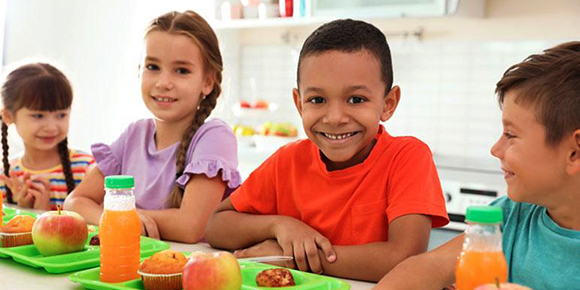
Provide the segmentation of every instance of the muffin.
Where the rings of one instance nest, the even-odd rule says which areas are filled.
[[[291,273],[288,269],[280,268],[275,268],[273,269],[269,269],[261,271],[256,277],[256,284],[261,287],[283,287],[294,286],[296,285],[293,277]]]
[[[138,272],[141,276],[144,288],[147,290],[178,290],[182,289],[182,272],[188,260],[182,253],[168,249],[156,253],[142,263]]]
[[[32,235],[31,233],[33,225],[36,220],[34,217],[26,215],[17,215],[11,219],[8,223],[0,228],[0,238],[2,243],[2,247],[12,247],[24,245],[33,244]]]

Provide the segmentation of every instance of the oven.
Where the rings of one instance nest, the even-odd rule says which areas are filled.
[[[503,172],[499,170],[490,169],[494,167],[499,169],[499,164],[495,166],[470,167],[450,165],[444,162],[436,161],[437,165],[450,222],[445,228],[455,230],[463,231],[466,225],[465,220],[465,214],[467,206],[476,205],[487,205],[497,198],[506,194],[506,186]]]

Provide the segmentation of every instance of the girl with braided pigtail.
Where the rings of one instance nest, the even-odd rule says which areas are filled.
[[[80,151],[69,149],[67,139],[70,109],[73,97],[72,89],[68,80],[58,69],[48,63],[33,63],[21,66],[9,73],[2,87],[2,97],[3,107],[0,120],[2,124],[1,132],[3,172],[0,176],[0,190],[8,203],[13,203],[22,207],[46,210],[55,209],[57,205],[62,205],[66,197],[84,177],[94,163],[94,157]],[[13,123],[24,143],[24,152],[22,156],[13,160],[9,160],[8,127]]]
[[[228,196],[242,181],[237,168],[237,143],[232,131],[224,122],[218,119],[206,120],[215,107],[221,91],[222,72],[223,66],[217,38],[214,32],[205,20],[193,11],[167,13],[153,20],[145,35],[145,53],[140,67],[141,89],[143,102],[155,118],[133,122],[120,137],[110,145],[96,144],[91,147],[97,162],[97,168],[75,190],[66,200],[65,206],[82,214],[89,223],[98,224],[102,211],[104,176],[121,174],[134,176],[136,204],[142,223],[142,234],[152,237],[194,244],[203,237],[205,225],[210,215],[222,199]]]

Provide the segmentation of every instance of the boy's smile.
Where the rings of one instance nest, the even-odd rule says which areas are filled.
[[[553,203],[554,196],[561,193],[565,183],[565,168],[567,152],[564,142],[558,145],[551,146],[546,143],[546,136],[545,127],[537,121],[533,105],[525,105],[515,102],[517,91],[508,91],[503,102],[502,117],[504,132],[500,138],[494,145],[491,150],[492,155],[500,159],[501,165],[508,188],[507,192],[511,199],[518,202],[527,202],[547,206]]]
[[[399,87],[394,87],[385,97],[385,85],[381,78],[380,64],[374,56],[365,49],[354,52],[329,51],[311,55],[304,58],[299,69],[300,77],[300,88],[293,91],[294,101],[302,118],[304,129],[309,139],[313,141],[322,152],[326,160],[327,169],[332,170],[343,169],[363,162],[374,146],[373,140],[378,131],[380,122],[388,120],[394,112],[399,100]]]

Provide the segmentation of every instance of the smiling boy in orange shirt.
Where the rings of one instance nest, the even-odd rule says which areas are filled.
[[[383,33],[375,27],[362,21],[338,20],[323,25],[309,36],[301,50],[298,67],[298,88],[293,90],[293,98],[308,138],[284,146],[257,168],[230,198],[222,202],[209,220],[206,230],[206,240],[214,247],[235,250],[238,257],[257,256],[276,254],[293,256],[298,269],[348,278],[375,281],[398,263],[408,257],[426,251],[431,228],[446,225],[448,220],[439,180],[429,147],[414,137],[391,137],[380,123],[392,118],[400,99],[400,88],[392,85],[393,79],[390,51]]]

